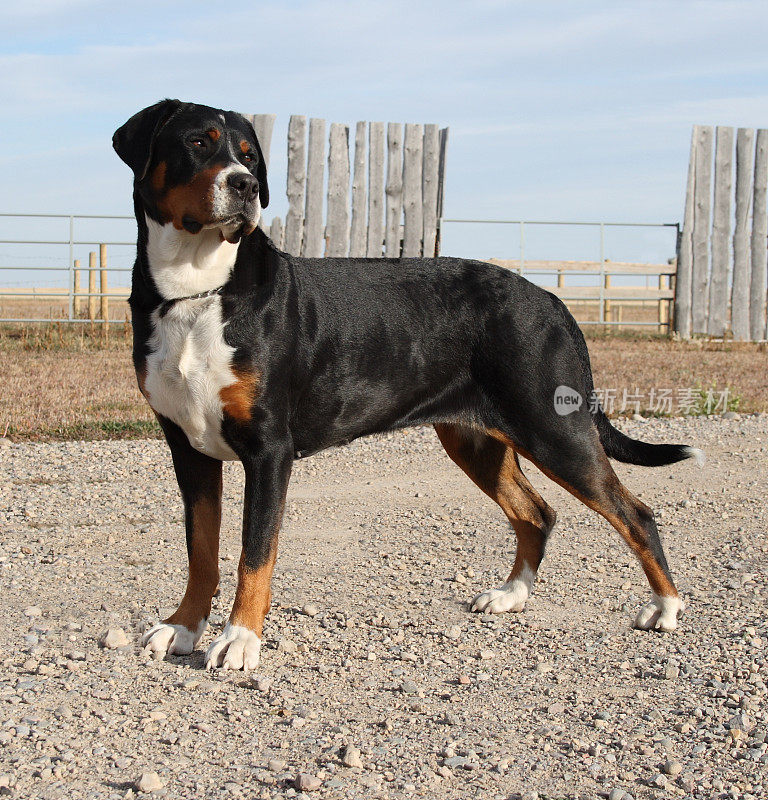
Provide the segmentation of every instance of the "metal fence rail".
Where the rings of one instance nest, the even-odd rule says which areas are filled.
[[[669,307],[672,301],[675,264],[619,263],[606,260],[606,232],[621,228],[669,230],[669,243],[662,246],[674,256],[679,235],[679,224],[592,222],[442,218],[437,225],[443,240],[451,226],[513,226],[518,240],[516,258],[510,259],[509,245],[505,244],[495,260],[477,251],[489,248],[480,237],[470,237],[463,247],[470,250],[473,257],[485,257],[540,283],[542,276],[554,275],[557,285],[545,285],[573,307],[597,303],[597,319],[579,319],[580,324],[613,326],[630,325],[669,327],[670,315],[661,316],[662,303]],[[116,228],[130,222],[132,235],[135,230],[134,217],[125,215],[88,215],[0,213],[0,224],[17,223],[14,233],[35,222],[63,224],[65,235],[24,238],[22,234],[0,238],[0,245],[20,249],[34,248],[35,258],[46,263],[22,266],[17,262],[24,257],[5,254],[0,261],[0,322],[37,323],[55,322],[120,324],[128,318],[127,305],[122,318],[108,318],[108,301],[125,301],[129,293],[126,276],[130,274],[135,253],[135,239],[127,240],[116,235]],[[582,228],[596,231],[591,261],[532,260],[527,251],[526,234],[542,225],[561,230]],[[652,321],[610,319],[610,308],[658,302],[659,318]],[[41,276],[32,286],[8,286],[7,273]],[[611,286],[611,277],[618,275],[626,282],[630,276],[645,278],[646,286]],[[34,304],[36,300],[60,303],[57,314],[28,313],[30,309],[39,311],[43,304]],[[107,265],[106,248],[131,248],[120,256],[124,265],[115,265],[112,251]],[[592,288],[568,283],[577,274],[593,280]],[[84,261],[88,247],[102,250],[98,265],[94,253],[90,252],[90,263]],[[44,276],[48,279],[58,273],[61,277],[54,286],[42,286]],[[650,276],[658,276],[658,289],[647,285]],[[80,275],[88,275],[88,286],[80,286]],[[47,248],[54,248],[51,255],[39,255]],[[96,288],[96,276],[102,279],[100,289]],[[80,314],[84,303],[88,312],[86,316]],[[76,259],[84,264],[76,271]],[[113,286],[123,283],[123,292]]]
[[[121,294],[108,291],[76,291],[76,251],[84,247],[101,247],[106,246],[135,248],[136,240],[126,241],[110,237],[110,233],[98,238],[81,238],[76,236],[77,224],[86,220],[102,222],[134,221],[134,216],[114,215],[16,213],[0,212],[0,220],[41,220],[62,221],[66,226],[68,236],[60,238],[0,238],[0,246],[23,246],[60,248],[61,252],[55,252],[50,260],[60,263],[56,266],[24,265],[0,263],[0,302],[5,312],[8,299],[26,300],[65,300],[67,308],[66,316],[9,316],[5,313],[0,314],[0,322],[38,323],[55,322],[88,323],[94,321],[120,324],[123,320],[98,317],[93,320],[78,317],[75,309],[76,298],[91,298],[119,300],[127,300],[128,290]],[[57,287],[34,287],[30,290],[13,287],[4,288],[2,279],[7,272],[22,273],[59,273],[63,279]],[[107,274],[130,274],[133,267],[108,266],[102,263],[96,269]],[[94,266],[82,267],[84,272],[91,272]],[[5,257],[14,260],[14,255]]]

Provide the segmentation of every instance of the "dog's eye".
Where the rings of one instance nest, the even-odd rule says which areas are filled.
[[[207,142],[203,137],[195,137],[190,140],[190,142],[194,147],[198,147],[202,148],[206,146]]]
[[[244,153],[243,157],[245,161],[250,163],[254,161],[254,157],[252,153],[248,152]]]

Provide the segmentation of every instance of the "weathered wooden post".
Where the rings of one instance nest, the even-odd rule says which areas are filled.
[[[449,128],[442,128],[439,133],[439,147],[440,151],[439,155],[438,178],[437,214],[438,226],[436,237],[434,256],[439,256],[441,244],[441,235],[440,224],[443,214],[444,191],[446,172],[447,149]]]
[[[270,225],[269,236],[270,238],[278,249],[284,249],[284,234],[282,221],[280,217],[274,217]]]
[[[707,323],[709,268],[709,233],[711,209],[711,191],[713,128],[709,126],[695,126],[694,133],[696,142],[695,149],[694,216],[692,238],[693,256],[692,279],[692,299],[691,308],[693,333],[707,333]]]
[[[303,241],[301,255],[305,257],[322,257],[324,252],[323,199],[324,173],[324,154],[325,120],[312,118],[309,125],[308,152],[306,187],[306,198]]]
[[[766,214],[766,189],[768,181],[768,130],[762,129],[757,131],[756,141],[753,192],[753,222],[751,238],[750,324],[751,340],[758,341],[768,337],[766,326],[766,287],[768,267],[768,254],[767,250],[768,238],[768,222]]]
[[[286,190],[289,206],[285,219],[284,249],[291,255],[300,255],[302,247],[304,216],[306,171],[306,116],[292,115],[289,120],[288,135],[288,143],[287,186]]]
[[[352,201],[349,257],[365,257],[367,248],[366,197],[366,184],[365,173],[366,122],[357,122],[355,134],[354,166],[352,184]]]
[[[96,292],[96,253],[92,251],[89,255],[88,288],[88,312],[90,321],[94,322],[96,318],[96,307],[97,303]]]
[[[349,127],[343,124],[332,122],[330,131],[328,165],[327,223],[326,256],[347,257],[349,250],[350,219],[349,214],[349,186],[350,174],[349,151]]]
[[[733,128],[717,126],[716,133],[714,195],[711,247],[711,276],[709,298],[709,313],[707,325],[707,334],[722,338],[726,329],[728,305],[728,286],[730,222],[733,167]]]
[[[402,214],[402,179],[403,175],[402,158],[402,125],[398,123],[389,123],[387,130],[387,143],[388,155],[386,193],[386,212],[385,253],[387,257],[396,258],[400,257],[400,222]]]
[[[676,332],[684,339],[690,338],[691,334],[692,269],[693,265],[693,246],[692,239],[694,220],[694,196],[696,161],[696,148],[697,138],[695,127],[691,139],[691,145],[687,178],[683,225],[679,237],[677,245],[677,270],[675,284],[674,309],[674,322]]]
[[[658,305],[658,313],[659,333],[663,333],[669,324],[669,301],[663,298],[659,298]],[[658,287],[661,292],[667,289],[667,275],[659,275],[658,280]]]
[[[405,128],[403,168],[403,204],[404,208],[403,257],[416,257],[421,255],[423,228],[422,182],[423,150],[424,131],[422,125],[406,123]]]
[[[606,321],[610,321],[611,309],[611,302],[609,298],[605,297],[604,302],[604,306],[603,319]],[[604,287],[607,291],[611,286],[611,274],[606,274],[604,278]]]
[[[749,308],[750,271],[748,223],[752,190],[753,154],[754,130],[741,128],[737,130],[736,151],[735,225],[733,239],[733,278],[731,298],[731,328],[735,339],[741,341],[748,340],[750,335]]]
[[[105,332],[108,334],[109,316],[108,284],[107,267],[107,248],[106,244],[100,244],[100,314]]]
[[[435,124],[426,124],[424,128],[423,151],[422,187],[423,207],[423,256],[428,257],[434,257],[437,229],[437,217],[439,170],[439,127]]]
[[[367,257],[381,257],[383,248],[384,238],[384,127],[383,122],[370,122],[369,127],[369,175],[368,214]]]
[[[80,269],[81,265],[79,259],[74,259],[74,268],[73,279],[74,283],[73,288],[73,309],[75,319],[79,318],[80,312],[81,296],[80,298],[81,290],[81,274]]]
[[[254,115],[246,115],[253,127],[257,137],[264,160],[265,166],[269,168],[272,135],[276,114],[256,114]],[[266,220],[262,212],[258,225],[260,229],[266,233],[267,231]]]

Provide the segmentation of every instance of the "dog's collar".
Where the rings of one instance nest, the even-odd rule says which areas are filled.
[[[166,315],[169,310],[177,303],[188,300],[202,299],[203,298],[215,295],[221,295],[224,287],[221,286],[216,288],[201,292],[192,295],[171,299],[163,302],[160,307],[159,315],[161,318]]]

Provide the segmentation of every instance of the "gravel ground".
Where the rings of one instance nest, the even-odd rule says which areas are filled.
[[[185,570],[181,507],[165,444],[156,441],[70,442],[0,445],[0,574],[2,579],[0,701],[0,795],[23,798],[273,798],[640,798],[764,798],[768,793],[768,709],[766,705],[768,564],[768,415],[746,417],[628,421],[622,427],[652,441],[683,441],[705,448],[709,462],[701,471],[691,462],[655,470],[616,466],[625,483],[658,511],[668,557],[689,606],[679,630],[669,636],[631,630],[632,615],[650,594],[639,567],[609,525],[531,469],[532,480],[560,516],[527,611],[499,616],[469,614],[466,601],[507,576],[515,541],[502,514],[446,457],[431,429],[418,429],[354,443],[295,464],[260,669],[256,675],[205,673],[202,651],[154,662],[135,644],[146,626],[171,610],[183,591]],[[222,590],[203,649],[227,617],[239,551],[240,468],[226,465]],[[109,627],[114,629],[107,648],[98,639]]]

